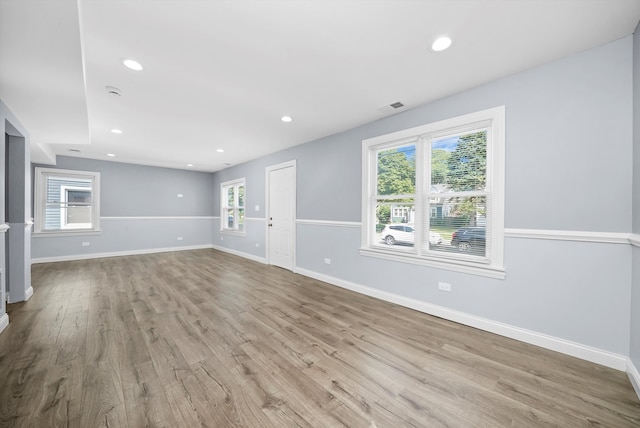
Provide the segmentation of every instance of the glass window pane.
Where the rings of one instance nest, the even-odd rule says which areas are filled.
[[[65,217],[66,221],[65,228],[72,229],[92,228],[91,221],[91,206],[68,206],[65,211],[66,211]]]
[[[47,202],[45,206],[45,217],[42,230],[81,229],[90,229],[93,227],[92,222],[92,181],[87,179],[79,179],[72,177],[47,177],[46,182]]]
[[[244,205],[244,186],[239,186],[238,189],[238,205],[239,207],[243,207]]]
[[[376,211],[377,223],[375,227],[375,234],[374,245],[386,245],[393,249],[405,249],[414,245],[415,204],[413,200],[406,201],[398,200],[380,200],[376,206]]]
[[[46,176],[46,202],[51,202],[68,201],[69,192],[79,192],[78,194],[74,194],[73,197],[82,197],[82,192],[83,193],[90,198],[92,187],[92,180],[88,179],[82,179],[70,177],[66,177]]]
[[[47,203],[45,206],[45,217],[43,223],[43,230],[55,230],[61,228],[62,218],[62,214],[64,205],[57,203]]]
[[[431,186],[439,186],[448,191],[469,191],[486,190],[486,162],[487,130],[457,135],[431,141]]]
[[[78,190],[74,189],[72,190],[67,190],[67,196],[66,201],[70,203],[74,203],[89,204],[91,203],[91,191],[85,190]]]
[[[228,207],[232,207],[235,205],[234,194],[234,187],[232,186],[227,188],[227,202],[226,206]]]
[[[461,253],[478,256],[485,256],[487,251],[486,235],[487,217],[487,200],[485,196],[476,197],[455,197],[443,199],[441,203],[431,205],[437,215],[430,217],[430,228],[428,232],[429,248],[436,251],[455,253]]]
[[[225,210],[224,227],[226,229],[233,229],[234,225],[234,209],[230,208]]]
[[[238,210],[238,230],[240,231],[244,231],[244,218],[245,210],[241,208],[239,209]]]
[[[389,150],[379,151],[377,154],[377,195],[392,195],[415,194],[416,149],[415,145],[408,145]]]

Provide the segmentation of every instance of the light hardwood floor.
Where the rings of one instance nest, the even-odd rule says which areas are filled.
[[[9,305],[10,325],[0,336],[0,426],[41,427],[345,427],[579,427],[583,426],[640,427],[640,403],[624,373],[403,308],[272,267],[213,250],[180,252],[33,265],[32,272],[35,294],[29,302]]]

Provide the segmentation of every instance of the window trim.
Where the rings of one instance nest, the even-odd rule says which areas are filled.
[[[225,209],[229,208],[233,208],[235,213],[239,213],[240,208],[244,209],[245,215],[245,221],[246,219],[246,177],[227,181],[220,183],[220,233],[241,236],[246,236],[246,220],[243,224],[244,226],[242,231],[236,228],[239,223],[234,215],[234,229],[225,228]],[[229,207],[226,205],[227,195],[225,190],[230,187],[234,187],[236,189],[234,192],[234,207]],[[238,192],[237,188],[241,186],[244,187],[244,206],[236,205]]]
[[[360,254],[367,256],[443,269],[501,279],[505,279],[504,256],[505,143],[505,106],[492,108],[451,118],[375,137],[363,140],[362,149],[362,221]],[[417,164],[424,162],[425,157],[422,151],[422,138],[427,134],[432,138],[463,129],[467,126],[487,121],[492,137],[487,147],[487,183],[492,200],[491,239],[492,246],[490,257],[482,261],[467,258],[463,256],[439,255],[423,255],[413,252],[391,249],[373,245],[375,230],[375,207],[377,192],[377,151],[416,142],[416,190],[414,203],[416,207],[424,205],[422,198],[428,198],[428,192],[423,189],[423,175],[429,172]],[[422,209],[416,209],[416,225],[421,224],[423,214]]]
[[[34,212],[34,235],[60,236],[64,236],[84,234],[95,234],[101,232],[100,223],[100,173],[98,172],[35,167]],[[67,177],[73,179],[91,180],[92,184],[91,191],[92,195],[91,212],[92,227],[86,228],[76,228],[74,229],[62,226],[62,219],[60,228],[48,230],[44,228],[46,206],[47,202],[46,199],[47,179],[52,176]]]

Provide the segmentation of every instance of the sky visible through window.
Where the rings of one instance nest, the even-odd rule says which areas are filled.
[[[444,150],[449,152],[453,152],[458,146],[459,142],[459,136],[453,136],[451,137],[447,137],[442,139],[436,140],[432,142],[432,149],[439,149]]]

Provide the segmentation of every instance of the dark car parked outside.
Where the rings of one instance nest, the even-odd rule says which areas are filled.
[[[486,246],[486,229],[483,227],[465,227],[457,230],[452,234],[451,247],[457,247],[460,251],[471,252],[480,254],[484,254],[484,250]]]

